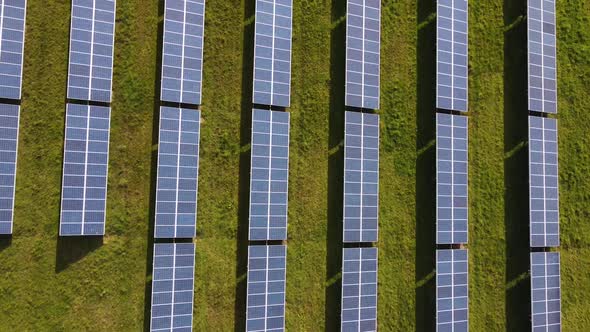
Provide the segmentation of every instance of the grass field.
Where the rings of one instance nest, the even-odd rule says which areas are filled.
[[[28,0],[28,11],[14,231],[12,239],[0,239],[0,331],[140,331],[149,325],[149,295],[156,151],[162,4],[155,0],[119,0],[117,15],[106,236],[100,240],[58,239],[70,9],[70,0]],[[526,133],[525,0],[470,1],[470,246],[470,327],[472,331],[526,331],[529,327]],[[381,129],[379,331],[431,331],[434,323],[434,40],[435,0],[382,0]],[[336,331],[339,325],[342,194],[345,1],[294,1],[289,222],[286,325],[289,331]],[[244,327],[246,270],[253,27],[254,1],[212,0],[207,2],[200,172],[194,320],[194,331],[241,331]],[[590,330],[590,176],[590,0],[560,0],[558,4],[558,46],[562,284],[563,331],[586,331]]]

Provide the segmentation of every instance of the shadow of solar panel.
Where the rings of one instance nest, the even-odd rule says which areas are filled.
[[[194,278],[195,245],[191,243],[155,243],[154,248],[153,273],[152,280],[151,321],[150,331],[192,331]]]
[[[381,4],[379,0],[347,0],[346,39],[346,69],[345,102],[346,106],[372,109],[379,109],[380,69],[380,24]]]
[[[436,250],[436,332],[467,332],[469,324],[468,317],[468,253],[466,249],[457,249],[453,250]]]
[[[86,100],[101,102],[111,102],[111,97],[114,39],[116,2],[112,0],[72,0],[71,26],[67,98],[71,99]]]
[[[341,332],[377,331],[377,286],[378,264],[378,252],[377,248],[343,248],[342,285]]]
[[[284,331],[285,327],[284,315],[285,311],[286,264],[286,246],[282,245],[272,245],[270,246],[262,245],[260,246],[249,246],[248,255],[247,309],[246,316],[246,331]]]
[[[161,99],[165,101],[201,105],[202,78],[205,0],[167,0],[165,4],[163,48],[161,94]]]
[[[557,121],[554,119],[529,116],[529,157],[530,233],[530,247],[559,247],[559,214],[558,161],[557,126]]]
[[[531,305],[532,330],[534,332],[561,331],[561,299],[560,276],[560,254],[557,252],[533,252],[531,255]]]
[[[17,158],[19,123],[20,106],[16,105],[0,104],[0,234],[12,234],[15,190],[16,166]]]
[[[109,137],[110,129],[110,107],[105,107],[71,104],[67,104],[62,189],[62,194],[60,228],[60,236],[100,235],[104,235],[108,166]]]
[[[355,112],[345,112],[345,150],[344,155],[345,159],[344,180],[344,207],[343,216],[344,221],[343,242],[376,242],[378,237],[379,163],[379,116],[375,114],[367,114]]]
[[[21,99],[22,72],[26,13],[26,0],[14,0],[8,1],[0,1],[0,98],[15,99]]]
[[[253,104],[259,104],[286,107],[290,106],[291,55],[292,21],[292,0],[256,0],[255,27],[254,70],[253,93]]]
[[[155,215],[156,215],[154,237],[159,238],[191,238],[195,236],[196,230],[196,218],[199,158],[200,112],[195,110],[166,107],[162,107],[160,111],[159,143],[158,160],[156,202]]]

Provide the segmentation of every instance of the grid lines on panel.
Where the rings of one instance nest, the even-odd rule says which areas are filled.
[[[559,200],[558,177],[558,155],[557,132],[557,123],[556,119],[529,116],[529,184],[530,206],[530,247],[559,247]]]
[[[436,250],[436,332],[467,332],[469,324],[468,319],[468,253],[466,249],[449,249],[445,250]]]
[[[561,331],[561,299],[560,276],[560,256],[558,252],[533,252],[531,255],[531,298],[532,332],[548,332],[553,331],[557,332]]]
[[[71,26],[68,83],[67,97],[71,99],[86,100],[100,102],[110,102],[111,98],[115,21],[115,8],[116,4],[114,0],[72,0]]]
[[[289,113],[277,111],[269,111],[254,109],[253,114],[252,125],[250,203],[249,240],[285,240],[287,236],[288,180],[289,144],[289,130],[290,120]]]
[[[259,245],[255,246],[249,246],[248,255],[247,307],[246,322],[246,331],[284,331],[285,327],[285,299],[286,277],[286,246],[282,245]]]
[[[528,32],[528,101],[529,111],[533,111],[549,113],[557,113],[557,95],[556,50],[556,29],[555,0],[528,0],[528,12],[527,16]]]
[[[341,322],[341,331],[346,332],[377,331],[377,298],[378,248],[343,248],[342,297]]]
[[[0,234],[12,234],[15,191],[17,157],[20,107],[19,105],[0,104]]]
[[[60,227],[60,236],[91,235],[104,235],[106,207],[109,140],[110,126],[110,107],[105,107],[71,104],[67,104],[62,189],[62,197]]]
[[[468,118],[463,116],[437,113],[436,118],[437,145],[436,152],[437,188],[437,210],[436,215],[437,225],[436,240],[437,244],[464,244],[468,242]]]
[[[442,109],[468,112],[468,5],[467,0],[437,0],[437,46],[436,107]]]
[[[0,0],[0,98],[14,99],[17,100],[21,98],[22,75],[26,11],[26,0]]]
[[[346,99],[345,103],[347,106],[371,109],[379,109],[380,71],[380,24],[381,4],[379,0],[347,0],[346,39]]]
[[[193,104],[197,105],[201,104],[202,78],[203,50],[205,0],[165,0],[163,49],[161,99],[170,102]]]
[[[151,314],[150,331],[192,331],[194,280],[195,245],[191,243],[155,243],[154,248],[152,287]]]
[[[345,160],[344,181],[344,221],[343,242],[376,242],[378,238],[379,162],[379,116],[375,114],[370,114],[354,112],[345,112],[345,148],[344,156]]]
[[[254,68],[253,97],[253,103],[273,106],[286,107],[290,106],[291,55],[292,21],[292,0],[256,0],[255,27]]]
[[[159,238],[193,238],[196,233],[196,218],[198,183],[200,123],[200,112],[196,110],[166,107],[161,107],[160,116],[156,204],[155,216],[156,214],[154,237]]]

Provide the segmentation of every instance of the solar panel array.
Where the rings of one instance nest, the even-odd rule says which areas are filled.
[[[19,120],[20,106],[5,104],[0,104],[0,234],[12,234],[13,218],[15,191],[16,167],[18,142]]]
[[[527,17],[528,25],[528,78],[529,110],[533,111],[549,113],[557,113],[557,99],[556,48],[556,27],[555,0],[529,0]]]
[[[560,254],[557,252],[533,252],[531,255],[531,295],[532,328],[532,332],[549,331],[561,331],[561,299],[560,276]]]
[[[285,327],[285,299],[286,277],[286,246],[282,245],[259,245],[255,246],[249,246],[248,255],[247,307],[246,327],[246,331],[284,331]]]
[[[69,63],[68,86],[67,97],[70,99],[87,100],[99,102],[111,102],[114,41],[115,17],[115,8],[116,4],[114,0],[72,0],[72,10]]]
[[[468,118],[463,116],[437,113],[436,118],[437,147],[436,152],[437,187],[437,244],[463,244],[468,242],[468,133]]]
[[[254,109],[252,121],[251,181],[250,186],[250,217],[249,240],[285,240],[287,236],[288,177],[289,145],[289,132],[290,120],[289,113],[283,112]]]
[[[201,105],[202,78],[203,52],[205,0],[167,0],[165,4],[162,72],[161,97],[163,101]]]
[[[21,94],[23,59],[25,29],[26,7],[26,0],[1,0],[0,5],[0,98],[15,99],[21,99]]]
[[[292,17],[292,0],[256,0],[255,21],[254,77],[253,103],[283,107],[288,107],[290,102],[291,59]]]
[[[346,41],[346,98],[345,102],[346,106],[372,109],[379,109],[380,67],[380,18],[381,4],[380,0],[347,0]]]
[[[530,179],[529,183],[530,199],[530,239],[531,247],[559,247],[559,204],[558,181],[558,156],[557,133],[557,121],[554,119],[529,116],[529,173]]]
[[[442,109],[461,111],[468,111],[468,7],[467,0],[437,0],[437,70],[436,107]]]
[[[192,331],[192,321],[194,273],[195,247],[194,243],[155,243],[154,249],[151,312],[151,331]]]
[[[455,332],[468,331],[468,251],[465,249],[447,249],[443,250],[436,250],[436,332]]]
[[[377,298],[378,248],[343,248],[342,289],[342,294],[341,331],[377,331]]]
[[[109,139],[110,123],[110,107],[71,104],[67,104],[62,191],[62,198],[60,228],[60,235],[64,236],[87,235],[104,235],[106,208]]]
[[[344,182],[344,225],[343,242],[376,242],[378,237],[379,163],[379,115],[353,112],[345,112],[345,150],[344,155],[345,159]]]

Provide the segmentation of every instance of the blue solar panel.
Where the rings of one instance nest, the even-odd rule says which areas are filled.
[[[26,10],[26,0],[1,0],[0,5],[0,98],[15,99],[20,99],[21,95],[23,56],[25,30]]]
[[[380,0],[347,0],[346,38],[346,98],[345,102],[347,106],[371,109],[379,109],[380,51],[380,24],[381,4]]]
[[[292,0],[256,0],[254,67],[254,80],[253,103],[267,105],[286,107],[290,105],[291,56],[292,18]]]
[[[378,252],[377,248],[343,248],[342,287],[341,330],[344,332],[377,331],[377,287],[378,265]]]
[[[560,274],[560,254],[557,252],[533,252],[531,255],[531,306],[532,328],[532,332],[540,332],[561,331],[561,297]]]
[[[250,217],[249,240],[285,240],[287,236],[288,179],[289,145],[289,130],[290,120],[289,113],[277,111],[269,111],[253,109],[250,198]]]
[[[285,299],[286,277],[286,246],[282,245],[261,246],[249,246],[248,257],[247,307],[246,331],[285,331]]]
[[[5,104],[0,104],[0,234],[12,234],[15,187],[16,169],[18,140],[19,120],[20,106]]]
[[[201,104],[202,79],[203,49],[205,0],[166,0],[165,5],[162,70],[161,99],[165,101],[192,104]]]
[[[101,102],[111,102],[111,97],[114,41],[115,19],[115,10],[116,4],[114,0],[72,0],[72,1],[68,86],[67,97],[71,99],[86,100]]]
[[[461,111],[468,111],[468,7],[467,0],[437,0],[437,70],[436,107],[442,109]]]
[[[195,245],[191,243],[155,243],[154,248],[151,312],[150,331],[172,331],[179,332],[184,331],[188,332],[192,331],[194,279]]]
[[[162,107],[160,113],[158,167],[156,202],[155,238],[191,238],[195,236],[196,230],[196,214],[197,200],[199,153],[200,123],[200,112],[196,110]]]
[[[379,116],[375,114],[366,114],[354,112],[345,112],[345,150],[344,155],[345,159],[344,180],[344,223],[343,242],[376,242],[378,237],[379,165]]]
[[[437,146],[436,152],[437,186],[437,244],[463,244],[468,242],[468,117],[437,113],[436,118]]]
[[[436,332],[467,332],[469,327],[468,298],[468,253],[466,249],[457,249],[453,250],[436,250]]]
[[[105,107],[71,104],[67,104],[63,173],[60,236],[104,235],[106,207],[109,139],[110,127],[110,107]]]

